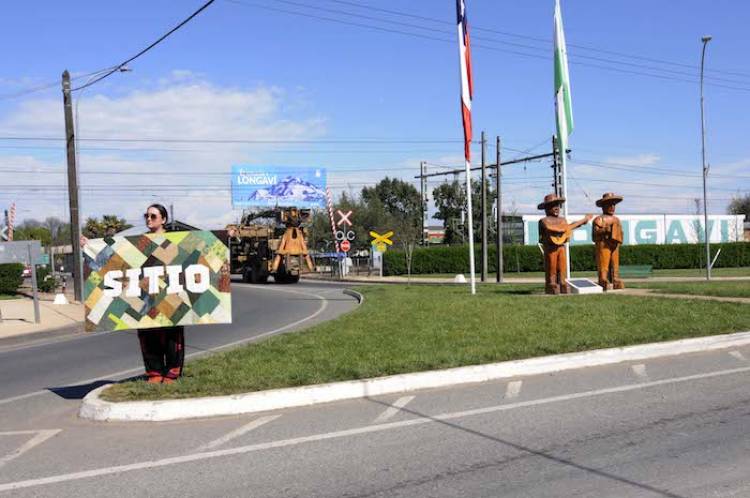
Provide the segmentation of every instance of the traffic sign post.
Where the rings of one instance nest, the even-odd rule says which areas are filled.
[[[347,252],[351,249],[351,245],[349,241],[350,240],[343,240],[340,245],[341,250],[346,253]]]

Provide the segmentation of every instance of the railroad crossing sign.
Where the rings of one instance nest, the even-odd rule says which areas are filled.
[[[348,252],[350,250],[351,246],[349,240],[344,240],[340,245],[340,249],[344,252]]]
[[[379,252],[385,252],[387,249],[387,245],[393,245],[393,242],[389,239],[394,235],[394,231],[389,231],[382,235],[370,230],[370,234],[373,238],[371,243],[376,247]]]
[[[348,219],[352,214],[352,210],[349,210],[349,211],[345,213],[340,210],[337,210],[337,214],[340,216],[339,220],[336,225],[341,226],[342,224],[346,224],[348,226],[352,226],[352,222]]]

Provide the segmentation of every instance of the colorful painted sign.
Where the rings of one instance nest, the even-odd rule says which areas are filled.
[[[83,250],[84,262],[84,280],[85,327],[87,331],[105,331],[223,323],[231,323],[231,307],[229,257],[229,247],[209,231],[184,231],[90,240]]]
[[[622,223],[624,236],[623,245],[696,243],[704,241],[704,220],[702,215],[637,215],[617,214]],[[709,233],[709,241],[713,243],[742,241],[744,215],[709,215],[708,225]],[[538,241],[538,221],[544,215],[523,215],[524,243],[528,245],[536,245]],[[574,231],[571,244],[592,244],[591,225],[590,223]],[[574,220],[581,219],[583,215],[570,214],[567,219]]]
[[[307,207],[324,207],[326,203],[326,170],[321,168],[308,168],[300,167],[296,168],[246,165],[233,165],[232,170],[232,206],[237,207],[265,207],[284,206]]]

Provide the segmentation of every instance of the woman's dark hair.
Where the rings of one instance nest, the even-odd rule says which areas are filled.
[[[164,220],[166,225],[168,218],[168,214],[167,210],[163,205],[158,203],[155,203],[148,206],[147,210],[151,208],[153,208],[157,209]]]

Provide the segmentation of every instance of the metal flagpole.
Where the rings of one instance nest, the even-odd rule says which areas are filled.
[[[470,277],[471,293],[476,294],[475,267],[475,263],[474,246],[472,204],[471,181],[471,167],[469,159],[465,160],[466,174],[467,196],[467,221],[469,228],[469,247],[470,269]]]

